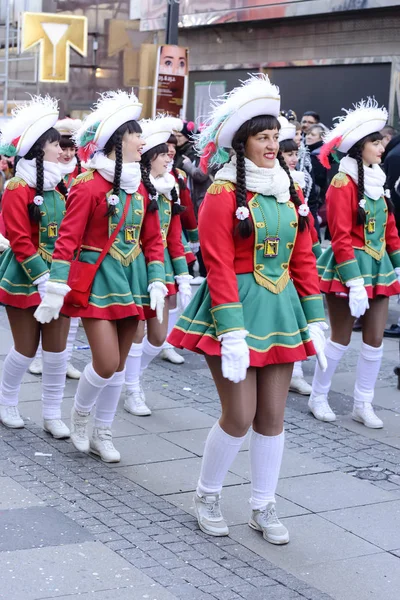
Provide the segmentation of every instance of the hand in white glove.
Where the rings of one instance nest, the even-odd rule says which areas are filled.
[[[64,299],[66,295],[71,289],[68,285],[56,282],[48,281],[45,295],[41,303],[34,313],[36,320],[43,324],[48,323],[53,320],[57,320],[59,317],[60,311],[64,303]]]
[[[317,354],[317,359],[320,367],[323,372],[327,370],[327,360],[324,351],[326,340],[324,333],[328,328],[327,324],[323,321],[316,322],[310,323],[308,325],[310,336]]]
[[[249,332],[245,330],[239,330],[226,333],[218,337],[221,343],[222,375],[226,378],[234,383],[238,383],[246,378],[247,370],[250,364],[250,351],[245,339]]]
[[[3,252],[9,248],[10,244],[9,240],[6,238],[1,234],[0,235],[0,252]]]
[[[156,315],[160,325],[163,321],[163,312],[165,301],[165,297],[168,293],[168,289],[161,281],[156,281],[151,283],[148,287],[148,291],[150,295],[150,308],[156,311]]]
[[[181,308],[184,310],[188,305],[192,297],[192,289],[190,283],[192,279],[192,275],[181,275],[179,276],[175,276],[175,279],[178,285],[179,296]]]
[[[196,255],[199,251],[200,247],[200,243],[198,242],[189,242],[189,246],[193,254]]]
[[[43,275],[34,281],[33,283],[38,289],[38,293],[39,293],[42,301],[44,297],[47,290],[47,282],[50,276],[49,272]]]
[[[394,269],[398,282],[400,283],[400,268],[398,267]]]
[[[368,297],[367,292],[364,286],[364,278],[358,278],[347,281],[346,285],[349,289],[349,304],[351,315],[356,318],[362,317],[366,311],[369,307]]]

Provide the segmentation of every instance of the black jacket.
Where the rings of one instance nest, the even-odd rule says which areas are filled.
[[[196,153],[194,149],[193,143],[188,140],[183,145],[176,148],[176,155],[174,163],[176,167],[182,169],[183,162],[184,156],[188,157],[192,162],[196,159]]]
[[[400,235],[400,196],[395,189],[395,185],[400,177],[400,135],[392,139],[386,149],[386,157],[383,164],[383,168],[387,177],[386,183],[391,193],[391,198],[395,208],[395,215],[397,228]]]
[[[319,156],[323,142],[322,140],[314,144],[308,146],[310,153],[311,160],[313,173],[313,178],[315,183],[317,196],[318,196],[318,202],[321,206],[325,201],[325,196],[328,186],[328,180],[327,169],[320,163]]]

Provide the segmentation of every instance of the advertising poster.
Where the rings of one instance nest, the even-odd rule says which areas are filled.
[[[157,65],[155,79],[155,88],[153,108],[153,118],[156,114],[163,113],[168,113],[168,115],[185,118],[188,81],[188,49],[186,48],[173,45],[163,45],[158,48],[157,59]]]

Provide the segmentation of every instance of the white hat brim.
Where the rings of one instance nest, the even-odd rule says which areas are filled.
[[[103,149],[106,143],[120,126],[129,121],[138,120],[140,116],[143,104],[130,102],[130,103],[120,108],[112,114],[103,119],[96,130],[94,141],[99,150]]]
[[[251,99],[239,107],[235,112],[224,120],[217,133],[215,141],[217,146],[227,148],[231,147],[233,138],[238,129],[247,121],[256,116],[266,115],[278,117],[280,109],[280,96],[263,96]]]
[[[144,153],[157,146],[161,144],[166,144],[171,135],[171,131],[170,129],[167,131],[159,131],[152,133],[147,137],[145,139],[145,145],[143,149],[143,153]]]
[[[350,149],[355,144],[359,141],[366,136],[376,132],[380,132],[385,126],[387,121],[387,119],[383,117],[381,118],[373,118],[362,123],[358,125],[349,131],[344,134],[340,143],[337,148],[340,152],[347,153]]]
[[[17,155],[24,157],[40,137],[47,131],[55,125],[58,119],[59,115],[58,111],[53,112],[41,116],[27,127],[21,135],[17,145]]]

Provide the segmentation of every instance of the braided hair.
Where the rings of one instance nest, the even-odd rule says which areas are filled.
[[[174,161],[172,169],[172,172],[179,185],[179,190],[182,191],[187,189],[187,186],[184,179],[180,173],[179,173]],[[172,145],[175,147],[175,151],[176,153],[177,141],[176,136],[172,133],[167,141],[167,145]]]
[[[243,124],[235,134],[232,143],[232,148],[235,150],[237,162],[236,169],[237,174],[236,179],[236,202],[237,208],[242,207],[247,207],[247,189],[246,184],[245,155],[245,145],[249,137],[254,136],[263,131],[276,129],[278,132],[280,128],[279,122],[275,117],[268,115],[254,117]],[[285,171],[289,177],[290,183],[289,191],[293,202],[298,208],[302,203],[298,196],[288,168],[280,150],[277,155],[277,159],[280,165]],[[254,228],[250,216],[243,220],[240,220],[237,228],[240,236],[244,238],[250,237]],[[303,231],[308,223],[308,218],[299,215],[299,230]]]
[[[357,195],[358,199],[357,216],[357,224],[362,225],[366,223],[366,216],[365,209],[359,204],[364,198],[364,165],[362,153],[366,143],[384,139],[379,131],[366,136],[353,145],[348,152],[348,156],[356,160],[357,164],[358,174]],[[394,212],[394,206],[391,199],[384,197],[390,214]]]
[[[168,154],[168,147],[166,143],[162,143],[150,149],[142,155],[141,163],[142,175],[142,180],[150,196],[157,198],[157,192],[150,179],[151,165],[154,160],[161,154]],[[185,207],[181,206],[176,188],[174,186],[171,191],[172,205],[171,215],[179,214],[185,210]],[[151,211],[158,209],[157,199],[154,201],[156,206],[153,209],[153,199],[152,199],[148,209]],[[149,188],[143,175],[148,178],[148,182],[151,187]],[[150,189],[154,189],[154,194]]]
[[[45,157],[44,148],[46,143],[52,143],[60,140],[60,134],[55,128],[51,128],[42,134],[26,154],[24,158],[28,160],[36,159],[36,179],[35,196],[43,196],[44,176],[44,155]],[[41,208],[33,202],[28,205],[28,212],[30,220],[35,223],[39,223],[41,220]]]
[[[149,195],[150,203],[148,207],[148,211],[151,212],[158,210],[158,206],[157,199],[158,195],[157,191],[152,183],[150,179],[150,171],[151,169],[150,160],[147,160],[146,153],[142,155],[140,164],[141,174],[141,178],[144,185]]]
[[[77,167],[78,173],[76,174],[80,175],[82,172],[82,165],[81,160],[76,151],[75,158],[76,156]]]
[[[139,124],[133,120],[125,123],[120,126],[107,141],[102,152],[107,156],[113,151],[115,152],[115,167],[113,185],[112,194],[119,197],[120,191],[120,185],[123,163],[122,140],[125,133],[141,133],[141,129]],[[108,203],[108,208],[105,216],[109,217],[115,215],[117,211],[116,206]]]

